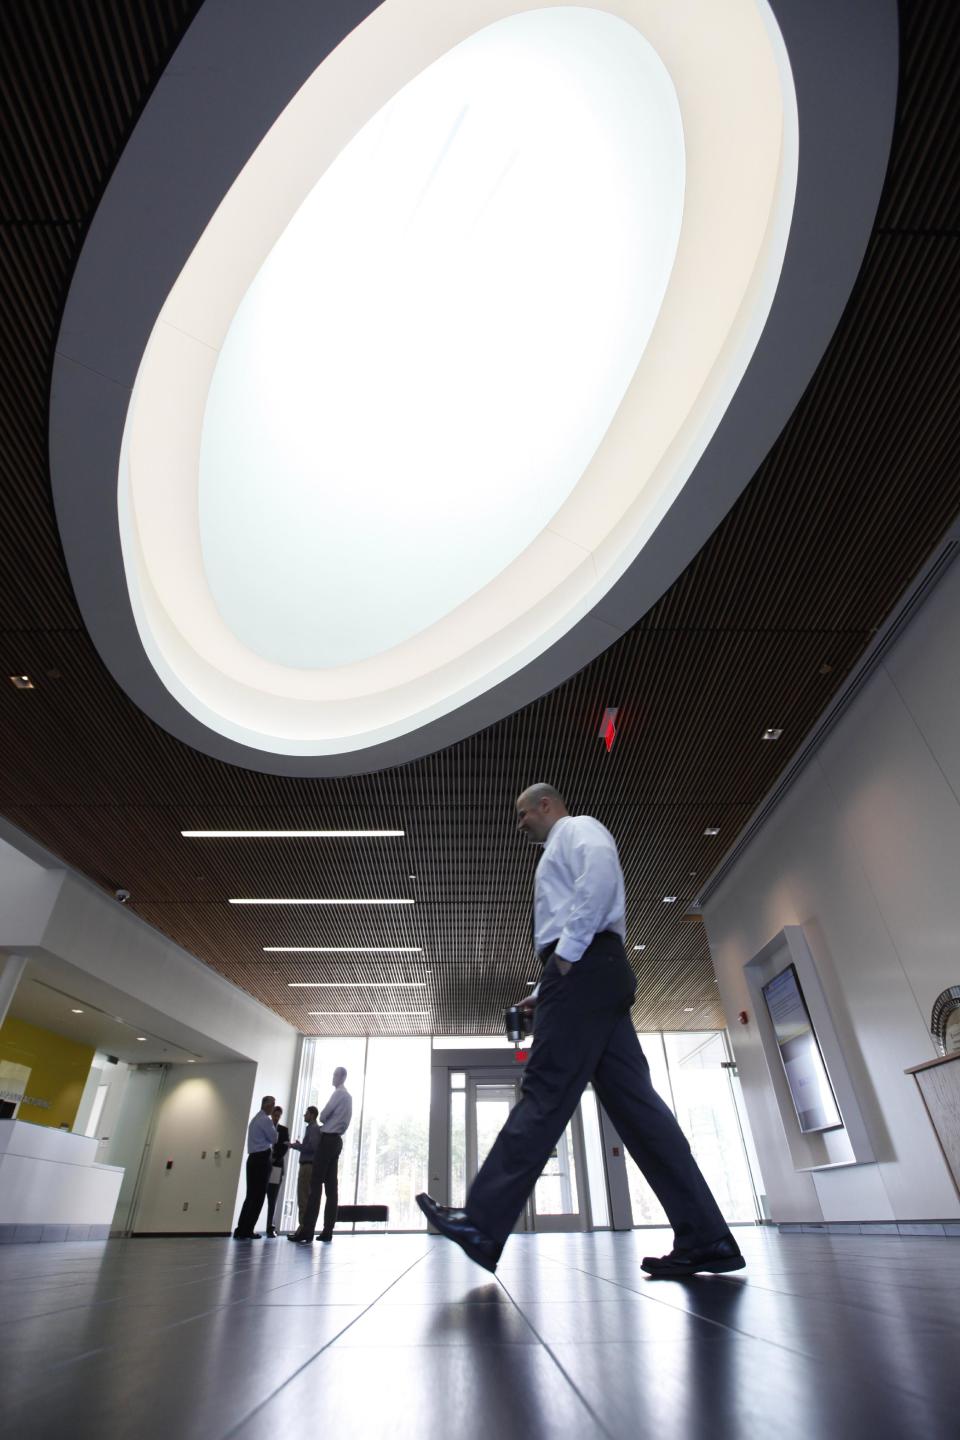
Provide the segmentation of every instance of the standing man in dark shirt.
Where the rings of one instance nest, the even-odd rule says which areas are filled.
[[[743,1268],[743,1257],[699,1169],[673,1113],[653,1089],[648,1065],[630,1018],[636,983],[625,949],[625,898],[623,877],[613,836],[591,816],[570,816],[558,791],[541,783],[524,790],[516,802],[518,829],[544,849],[535,874],[533,939],[544,970],[539,985],[520,1004],[536,1016],[535,1036],[522,1081],[522,1093],[471,1187],[464,1210],[443,1206],[424,1193],[416,1199],[430,1222],[491,1272],[526,1200],[590,1080],[627,1148],[661,1203],[674,1229],[675,1247],[668,1257],[644,1257],[641,1267],[654,1276],[687,1276],[702,1271],[720,1273]]]
[[[308,1106],[303,1117],[306,1127],[302,1140],[293,1142],[292,1148],[300,1152],[298,1171],[297,1199],[298,1207],[298,1229],[302,1229],[309,1198],[313,1164],[322,1131],[317,1121],[319,1111],[316,1106]]]
[[[352,1097],[345,1088],[346,1069],[338,1066],[333,1075],[333,1092],[320,1114],[321,1135],[312,1167],[311,1181],[306,1212],[297,1232],[287,1238],[298,1243],[310,1244],[313,1240],[321,1202],[321,1191],[326,1191],[323,1229],[318,1238],[325,1242],[331,1241],[338,1208],[338,1164],[343,1145],[343,1137],[352,1119]]]
[[[275,1106],[271,1113],[271,1118],[277,1131],[278,1139],[273,1148],[271,1173],[267,1188],[267,1228],[266,1233],[268,1238],[277,1238],[277,1231],[274,1225],[275,1208],[284,1173],[286,1155],[290,1147],[289,1129],[280,1123],[283,1111],[281,1106]]]
[[[260,1110],[253,1116],[248,1126],[246,1174],[246,1194],[234,1234],[235,1239],[246,1240],[263,1238],[254,1230],[263,1205],[271,1172],[273,1147],[278,1137],[271,1116],[276,1103],[273,1095],[263,1096]]]

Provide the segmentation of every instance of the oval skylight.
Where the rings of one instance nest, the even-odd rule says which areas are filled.
[[[295,212],[237,307],[213,370],[202,421],[198,497],[203,566],[214,603],[234,637],[266,660],[306,670],[348,665],[389,650],[436,623],[498,576],[547,528],[597,451],[637,369],[666,293],[684,214],[684,142],[680,110],[670,77],[654,49],[632,24],[597,9],[557,8],[512,15],[470,36],[405,85],[347,144]]]
[[[123,302],[101,303],[103,267],[82,266],[90,316],[132,332],[85,374],[123,372],[114,516],[82,533],[119,537],[120,593],[101,605],[111,647],[121,631],[134,653],[134,697],[190,742],[250,764],[322,775],[409,758],[501,716],[578,668],[636,620],[707,536],[721,494],[744,483],[727,450],[713,472],[700,465],[763,333],[783,263],[796,185],[797,111],[782,38],[763,0],[691,0],[683,7],[596,0],[591,8],[509,0],[357,0],[362,21],[329,29],[315,8],[255,7],[255,32],[190,27],[178,62],[135,132],[96,237],[117,214],[120,235],[143,196],[171,221],[146,236],[162,254]],[[210,108],[186,158],[162,117],[182,102]],[[204,102],[208,60],[227,45],[237,77]],[[90,563],[98,596],[117,583],[114,571]],[[283,75],[260,62],[263,45],[286,57]]]

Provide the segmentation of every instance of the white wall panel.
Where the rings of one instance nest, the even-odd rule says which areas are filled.
[[[960,652],[960,573],[957,566],[904,635],[705,906],[705,920],[774,1219],[920,1219],[956,1217],[960,1207],[913,1082],[902,1070],[935,1054],[928,1028],[932,1000],[946,985],[960,982],[960,807],[949,774],[960,776],[960,687],[955,656]],[[878,1157],[877,1166],[818,1173],[812,1188],[809,1175],[792,1171],[755,1027],[736,1024],[737,1011],[749,1007],[742,966],[786,924],[801,924],[814,956]]]
[[[233,1228],[239,1180],[245,1158],[246,1129],[251,1111],[259,1107],[250,1098],[255,1068],[250,1062],[173,1067],[160,1096],[133,1225],[134,1233],[223,1232]]]

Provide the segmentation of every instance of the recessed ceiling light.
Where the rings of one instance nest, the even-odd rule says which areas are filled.
[[[429,1011],[406,1012],[363,1011],[365,1012],[307,1012],[309,1017],[342,1018],[421,1018],[429,1016]]]
[[[676,903],[678,897],[675,895],[667,895],[663,897],[663,903],[667,904],[671,904]]]
[[[764,730],[761,738],[765,741],[775,741],[780,739],[783,732],[782,728],[768,728]]]
[[[295,839],[316,838],[378,838],[403,837],[406,833],[401,830],[181,830],[181,835],[185,838],[287,838]]]
[[[335,954],[422,954],[422,947],[375,947],[353,946],[335,947],[313,946],[274,946],[263,947],[264,953],[299,953],[308,954],[312,953]]]
[[[145,1042],[146,1041],[148,1037],[144,1036],[137,1036],[137,1041],[141,1042]]]
[[[10,675],[9,678],[14,687],[23,690],[35,688],[34,684],[28,675]]]
[[[196,1059],[188,1059],[187,1062],[188,1063],[192,1064],[196,1063]]]
[[[712,826],[705,829],[704,834],[706,837],[713,838],[719,834],[719,827],[714,827]]]
[[[647,948],[645,944],[636,944],[633,948],[637,951],[643,951]]]
[[[695,1007],[684,1007],[684,1013],[693,1013]]]
[[[76,1014],[80,1014],[84,1013],[83,1008],[72,1007],[72,1013]]]
[[[339,905],[343,906],[362,905],[406,905],[414,903],[413,898],[230,898],[228,903],[239,905],[289,905],[294,906],[317,905]]]
[[[353,982],[288,982],[288,988],[426,988],[426,982],[397,981],[399,982],[355,981]]]

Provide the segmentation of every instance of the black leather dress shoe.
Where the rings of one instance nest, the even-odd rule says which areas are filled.
[[[287,1240],[292,1243],[305,1244],[310,1244],[313,1237],[307,1237],[303,1236],[297,1232],[287,1234]]]
[[[326,1243],[330,1243],[333,1237],[331,1233],[321,1233],[315,1236],[316,1241]]]
[[[643,1270],[656,1278],[673,1278],[689,1276],[702,1272],[713,1273],[723,1273],[743,1269],[746,1263],[734,1239],[725,1238],[710,1245],[685,1249],[676,1249],[664,1257],[644,1257],[641,1263]]]
[[[266,1238],[278,1238],[278,1233],[275,1228],[271,1226],[266,1232]]]
[[[459,1245],[470,1258],[490,1272],[494,1272],[502,1251],[503,1246],[487,1236],[474,1225],[465,1211],[440,1205],[424,1192],[416,1196],[416,1202],[429,1221],[439,1232]]]

